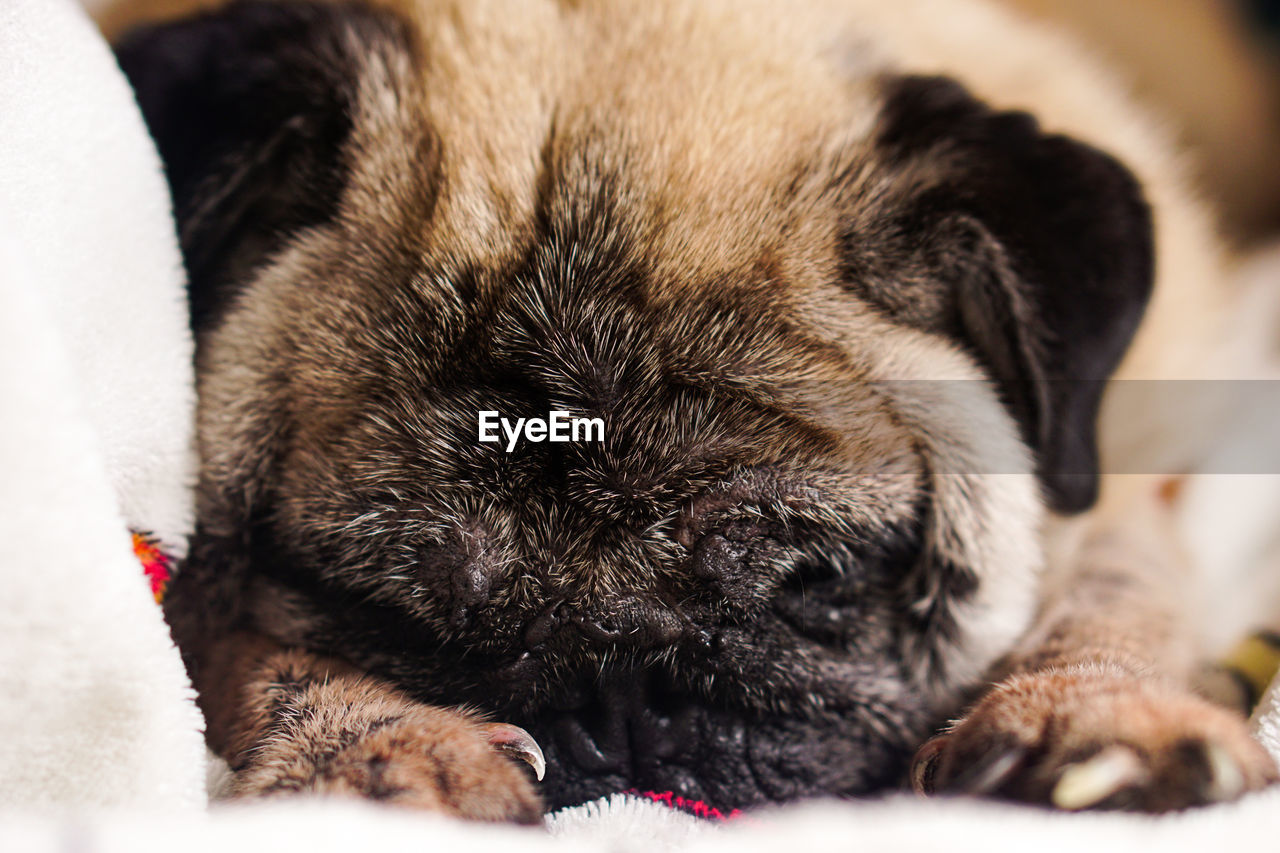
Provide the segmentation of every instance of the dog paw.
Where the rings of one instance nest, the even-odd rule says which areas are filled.
[[[464,819],[539,824],[542,819],[543,807],[530,779],[530,769],[540,780],[544,769],[542,753],[530,735],[515,726],[489,723],[470,713],[419,704],[368,678],[340,678],[298,686],[279,698],[259,743],[247,751],[231,782],[230,797],[247,797],[302,793],[359,797],[453,815]]]
[[[970,794],[1052,806],[1066,810],[1109,809],[1161,812],[1231,800],[1276,781],[1278,769],[1268,753],[1249,735],[1244,718],[1185,691],[1156,681],[1083,670],[1013,676],[992,689],[964,718],[920,748],[912,768],[912,784],[919,793]]]

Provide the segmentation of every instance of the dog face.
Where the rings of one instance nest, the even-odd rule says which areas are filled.
[[[1061,512],[1087,508],[1097,481],[1092,432],[1101,386],[1133,334],[1151,285],[1150,220],[1138,186],[1118,162],[1078,141],[1043,133],[1028,115],[991,110],[951,79],[890,73],[824,16],[762,6],[748,15],[706,4],[544,4],[372,7],[362,4],[242,3],[208,16],[136,32],[117,49],[166,162],[191,280],[200,394],[200,523],[187,574],[207,579],[210,607],[249,618],[281,640],[343,655],[434,703],[478,705],[535,733],[551,765],[543,793],[554,806],[633,787],[671,790],[726,806],[873,790],[895,781],[927,728],[1017,636],[1033,605],[1042,493]],[[604,422],[602,442],[478,441],[480,411],[525,418],[562,410]]]

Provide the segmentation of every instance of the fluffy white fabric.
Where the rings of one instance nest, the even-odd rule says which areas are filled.
[[[39,294],[70,365],[76,398],[90,429],[123,514],[132,527],[145,527],[179,550],[191,525],[191,344],[185,326],[183,275],[162,171],[128,85],[94,25],[68,0],[8,0],[0,6],[0,117],[0,209],[10,214],[11,224],[1,238],[33,265],[24,289]]]
[[[191,525],[191,343],[185,330],[181,266],[161,168],[129,89],[105,44],[80,9],[65,0],[3,0],[0,11],[0,468],[0,801],[13,806],[136,805],[194,806],[202,802],[203,755],[198,718],[182,666],[132,550],[128,528],[150,530],[177,551]]]
[[[93,853],[225,853],[229,850],[304,850],[308,853],[350,853],[354,850],[398,851],[423,850],[474,853],[581,853],[605,850],[615,853],[749,853],[848,850],[905,853],[989,853],[993,850],[1034,850],[1038,853],[1153,850],[1184,851],[1266,849],[1280,826],[1280,791],[1272,791],[1235,804],[1156,818],[1109,814],[1071,815],[982,803],[918,802],[906,797],[866,804],[821,803],[777,811],[722,826],[708,826],[674,836],[668,816],[652,813],[653,824],[637,820],[624,832],[607,817],[617,806],[607,806],[599,818],[553,835],[536,830],[466,824],[357,803],[296,802],[220,809],[207,815],[180,817],[163,814],[104,814],[81,820],[71,833],[46,821],[12,816],[2,827],[7,849]]]
[[[831,849],[987,851],[999,847],[1039,850],[1245,848],[1273,838],[1280,823],[1280,790],[1234,804],[1173,816],[1067,815],[983,803],[919,801],[907,796],[854,804],[819,803],[713,824],[621,795],[549,817],[546,832],[470,825],[358,803],[285,802],[189,811],[204,802],[204,766],[198,720],[181,666],[129,548],[128,526],[150,528],[175,546],[189,527],[190,346],[185,327],[178,257],[157,158],[111,56],[73,0],[3,0],[0,4],[0,467],[0,842],[6,850],[126,851],[130,853],[288,848],[324,851],[419,849],[535,853],[677,850],[711,853]],[[1263,743],[1280,756],[1280,690],[1277,686],[1264,703],[1258,722]],[[31,806],[60,809],[56,816],[31,813]]]

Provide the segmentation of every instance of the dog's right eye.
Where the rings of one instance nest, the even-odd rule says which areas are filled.
[[[875,580],[862,561],[842,547],[829,553],[805,555],[796,560],[792,570],[776,591],[773,602],[773,610],[796,631],[824,644],[848,646],[855,636],[863,632],[879,597],[875,593]]]

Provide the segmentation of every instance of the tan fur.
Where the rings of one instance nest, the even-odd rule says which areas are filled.
[[[529,780],[515,764],[494,750],[484,720],[468,711],[437,708],[413,701],[390,685],[353,670],[349,665],[295,650],[284,650],[262,637],[241,634],[231,638],[222,651],[236,664],[237,671],[204,673],[198,686],[213,745],[226,755],[235,774],[228,795],[239,798],[304,793],[337,796],[360,795],[399,806],[439,812],[470,819],[540,824],[542,808]]]
[[[1158,286],[1144,324],[1118,375],[1123,379],[1207,378],[1227,370],[1220,359],[1231,297],[1208,217],[1188,192],[1181,163],[1157,126],[1114,90],[1104,70],[1057,33],[1017,24],[994,5],[917,0],[786,3],[733,0],[632,0],[510,3],[398,0],[389,4],[417,23],[419,65],[400,57],[371,57],[362,77],[354,144],[359,154],[336,226],[301,237],[263,273],[255,293],[202,353],[201,422],[238,420],[245,436],[263,418],[264,379],[235,367],[296,352],[294,401],[309,417],[293,453],[316,454],[328,419],[341,420],[342,373],[330,369],[339,321],[367,322],[365,281],[351,271],[409,246],[426,263],[498,268],[514,259],[532,231],[546,161],[569,163],[559,183],[569,191],[592,182],[594,169],[622,176],[621,196],[643,230],[637,237],[653,273],[653,313],[676,313],[712,275],[742,304],[768,304],[803,329],[799,336],[831,345],[810,360],[779,365],[773,380],[865,376],[896,380],[980,377],[971,359],[936,338],[893,328],[836,296],[838,212],[824,179],[835,170],[874,179],[872,69],[951,73],[997,108],[1029,109],[1048,130],[1066,132],[1115,154],[1136,172],[1156,213]],[[1159,477],[1105,477],[1099,506],[1083,519],[1037,526],[1041,508],[1029,473],[935,475],[940,550],[976,571],[982,586],[945,651],[949,687],[976,682],[1002,654],[1008,679],[957,728],[939,765],[944,779],[973,740],[996,743],[1027,716],[1070,712],[1079,728],[1049,751],[1032,775],[1049,777],[1085,747],[1118,739],[1147,749],[1159,792],[1171,742],[1226,743],[1253,787],[1273,778],[1269,764],[1243,740],[1243,722],[1204,709],[1181,688],[1194,653],[1181,626],[1179,580],[1192,570],[1165,538]],[[332,781],[298,758],[313,745],[394,705],[413,723],[411,736],[378,733],[361,741],[361,761],[424,745],[485,761],[466,745],[475,724],[383,695],[383,688],[344,674],[310,690],[316,725],[258,742],[256,767],[237,783],[244,792],[284,787],[369,790],[341,768]],[[846,441],[846,461],[854,471],[887,466],[907,434],[958,471],[982,471],[983,457],[1022,460],[1015,427],[991,393],[958,410],[951,400],[912,399],[907,386],[883,391],[893,423]],[[1199,459],[1217,424],[1147,407],[1132,396],[1113,395],[1103,415],[1103,470],[1178,471]],[[206,466],[236,468],[243,445],[206,446]],[[275,317],[309,317],[307,337],[281,342]],[[322,277],[333,284],[324,303],[289,283]],[[342,230],[365,235],[366,258],[348,259]],[[246,688],[259,704],[274,682],[259,669]],[[414,765],[395,770],[397,785],[416,786]],[[441,807],[430,784],[419,805]],[[1113,726],[1100,707],[1129,716]],[[1042,581],[1038,572],[1046,545],[1050,560]],[[310,664],[271,658],[275,668]],[[450,176],[437,190],[429,179],[436,173]]]
[[[1186,692],[1184,688],[1116,662],[1110,649],[1080,650],[1084,662],[1011,676],[986,695],[962,722],[922,748],[923,768],[917,767],[917,789],[1000,796],[1032,803],[1058,802],[1065,807],[1081,807],[1061,801],[1063,772],[1107,750],[1131,757],[1131,778],[1096,800],[1082,800],[1083,807],[1140,809],[1159,813],[1232,797],[1273,783],[1277,777],[1272,759],[1241,725],[1237,715]],[[1238,769],[1224,785],[1214,764],[1222,755]],[[1205,750],[1205,743],[1212,744],[1213,758]]]

